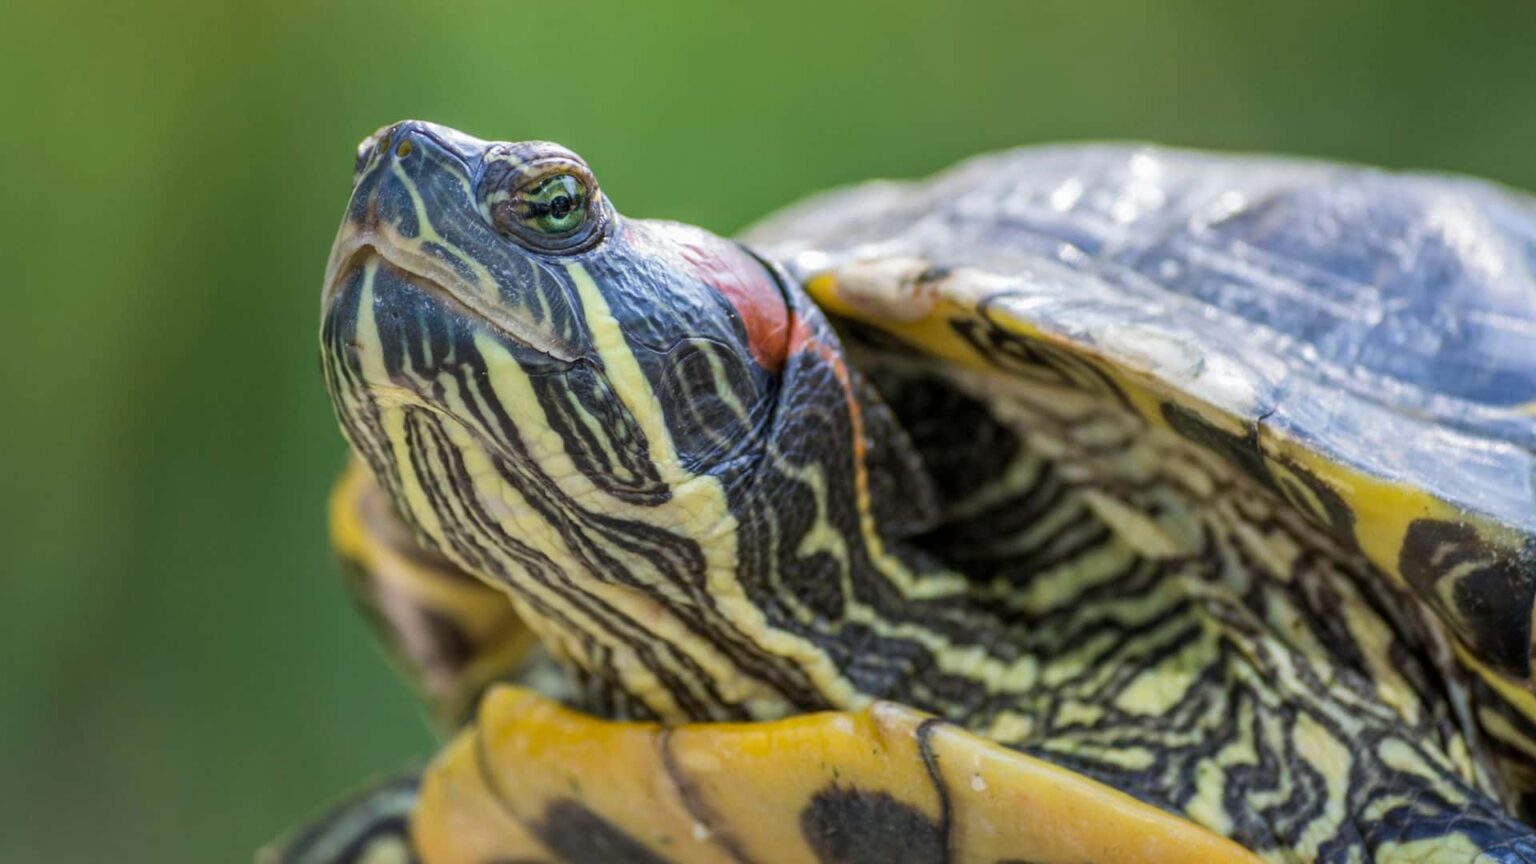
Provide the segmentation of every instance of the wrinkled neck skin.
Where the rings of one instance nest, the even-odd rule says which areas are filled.
[[[879,398],[849,369],[834,331],[799,288],[776,273],[790,307],[788,339],[772,395],[759,422],[734,424],[718,446],[734,440],[735,454],[692,467],[677,453],[677,442],[716,431],[731,407],[708,404],[717,394],[703,361],[684,361],[699,390],[661,401],[668,429],[653,442],[654,459],[671,495],[643,518],[648,527],[609,545],[613,570],[592,569],[566,557],[560,564],[572,581],[586,579],[588,593],[621,612],[622,627],[635,635],[620,641],[588,631],[574,639],[560,626],[544,632],[580,668],[597,709],[669,719],[769,718],[820,709],[858,707],[879,696],[903,695],[899,675],[879,680],[848,669],[863,661],[873,630],[852,622],[860,615],[879,619],[869,591],[883,592],[879,606],[901,603],[902,585],[916,580],[873,513],[870,457],[894,444],[903,448],[901,466],[918,497],[907,507],[887,507],[893,513],[928,508],[929,483]],[[896,438],[872,448],[872,436]]]
[[[846,362],[837,335],[802,290],[771,264],[757,263],[782,291],[788,307],[783,355],[756,358],[769,364],[768,396],[755,407],[720,384],[719,354],[674,353],[643,374],[662,383],[649,405],[642,391],[619,387],[664,492],[647,502],[619,502],[596,493],[570,495],[557,530],[525,523],[508,534],[537,542],[549,563],[542,575],[508,561],[499,574],[524,616],[573,671],[592,711],[610,716],[654,718],[669,721],[773,718],[827,708],[856,708],[875,698],[906,696],[902,675],[851,668],[867,662],[875,627],[854,622],[882,618],[879,608],[896,605],[920,581],[880,523],[925,520],[932,510],[930,482],[889,412]],[[888,520],[877,518],[870,493],[891,492],[898,479],[911,498],[884,502]],[[602,357],[611,379],[626,378],[626,350]],[[951,575],[929,591],[953,594],[963,586]],[[895,448],[897,457],[872,467],[871,461]],[[617,346],[620,340],[596,334],[594,341]]]

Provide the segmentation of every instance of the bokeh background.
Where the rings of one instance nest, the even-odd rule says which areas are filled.
[[[1524,2],[983,2],[782,0],[778,2],[323,2],[304,0],[95,3],[7,0],[0,4],[0,492],[0,861],[234,862],[328,798],[434,746],[424,716],[373,644],[337,580],[324,537],[322,501],[345,452],[320,384],[315,340],[319,278],[349,185],[354,143],[380,125],[404,117],[432,118],[490,138],[554,138],[584,153],[624,213],[685,219],[726,233],[809,191],[873,175],[923,175],[974,151],[1058,139],[1139,138],[1206,147],[1288,151],[1389,165],[1466,172],[1536,188],[1536,13]]]

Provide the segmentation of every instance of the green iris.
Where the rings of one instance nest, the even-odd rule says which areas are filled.
[[[525,225],[540,233],[548,235],[563,235],[571,233],[582,225],[586,217],[587,193],[584,184],[576,177],[566,174],[559,174],[548,178],[529,190],[520,194],[518,211]]]

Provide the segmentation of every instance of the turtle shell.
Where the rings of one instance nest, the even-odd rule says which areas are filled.
[[[1092,374],[1115,382],[1130,406],[1270,486],[1429,603],[1459,640],[1465,660],[1519,679],[1531,679],[1531,621],[1536,585],[1536,201],[1485,181],[1298,160],[1105,145],[1017,150],[973,159],[925,182],[874,182],[813,198],[769,218],[746,235],[755,248],[783,260],[830,312],[886,330],[920,352],[1016,374],[1044,348],[1085,361]]]

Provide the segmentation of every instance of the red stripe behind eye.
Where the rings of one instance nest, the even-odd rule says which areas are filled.
[[[693,242],[691,237],[678,243],[684,258],[698,277],[721,293],[733,306],[744,326],[750,351],[761,366],[773,372],[779,372],[784,364],[789,344],[789,317],[782,294],[773,277],[762,264],[733,244],[710,237],[714,242],[708,244]]]
[[[729,301],[745,327],[750,352],[762,367],[776,373],[781,371],[791,353],[815,353],[826,363],[837,380],[849,413],[856,484],[860,501],[868,502],[868,476],[865,461],[867,444],[861,407],[854,395],[852,377],[839,349],[818,339],[814,328],[798,315],[791,315],[776,280],[763,264],[737,246],[703,231],[685,226],[664,223],[653,228],[664,232],[667,246],[678,251],[689,270]],[[635,237],[632,242],[645,243],[647,238]]]

